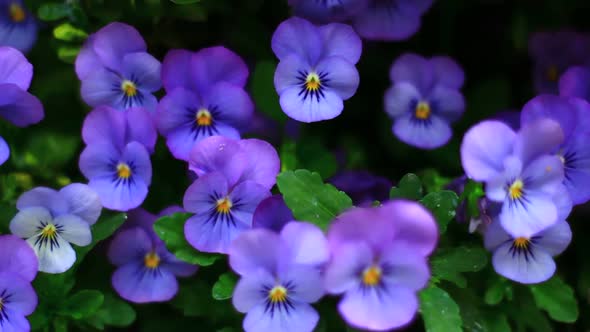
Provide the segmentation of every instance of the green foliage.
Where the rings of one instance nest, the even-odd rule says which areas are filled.
[[[54,28],[53,33],[54,37],[59,40],[70,42],[79,41],[83,41],[89,36],[85,31],[75,27],[70,24],[70,23],[65,22]]]
[[[280,107],[279,98],[274,87],[274,75],[277,64],[274,61],[264,60],[258,62],[255,67],[252,77],[251,89],[252,91],[252,96],[259,110],[271,118],[282,123],[286,121],[287,117]]]
[[[463,288],[467,286],[467,279],[461,274],[468,272],[476,272],[481,270],[487,265],[488,259],[488,253],[482,247],[467,247],[463,246],[461,247],[439,250],[437,253],[431,260],[432,274],[435,281],[444,280],[449,281]]]
[[[59,20],[65,18],[69,16],[71,12],[71,8],[69,4],[65,3],[45,3],[40,6],[37,12],[37,16],[44,21],[54,21]]]
[[[89,252],[100,242],[110,237],[124,222],[127,218],[126,214],[122,213],[118,213],[120,214],[115,214],[109,217],[103,217],[96,223],[91,227],[93,236],[91,244],[87,246],[81,247],[76,247],[77,261],[76,265],[79,265],[86,255]]]
[[[57,313],[61,315],[70,317],[76,320],[85,319],[95,314],[103,304],[104,300],[104,296],[101,292],[94,290],[83,290],[68,298],[62,305]]]
[[[200,252],[192,247],[186,240],[184,234],[184,225],[191,214],[185,213],[176,213],[159,219],[158,219],[154,225],[154,230],[165,243],[168,250],[172,253],[179,259],[188,263],[204,266],[208,266],[212,264],[222,256],[220,255]]]
[[[122,327],[127,327],[135,321],[136,317],[136,313],[132,306],[123,300],[117,298],[113,295],[108,293],[104,295],[104,301],[102,305],[93,316],[88,318],[87,322],[97,329],[104,330],[105,326]]]
[[[283,172],[277,176],[277,184],[281,193],[282,193],[286,204],[292,210],[293,214],[297,220],[306,221],[310,222],[325,230],[334,218],[348,208],[352,207],[352,200],[344,192],[340,191],[330,184],[324,184],[319,174],[311,172],[307,170],[299,169],[301,170]]]
[[[491,305],[496,305],[500,303],[503,299],[512,300],[513,298],[513,291],[512,284],[506,279],[498,276],[494,278],[494,281],[486,291],[484,296],[484,300],[486,304]]]
[[[180,5],[184,5],[193,4],[200,2],[200,0],[169,0],[176,4]]]
[[[429,286],[429,287],[420,292],[420,310],[425,326],[427,332],[462,332],[462,321],[457,303],[453,300],[447,292],[435,286]]]
[[[440,233],[444,234],[450,221],[455,217],[459,199],[456,193],[446,190],[436,192],[432,192],[426,195],[420,202],[432,212],[435,217],[438,224]]]
[[[418,200],[422,198],[423,194],[422,185],[420,180],[415,174],[409,173],[404,176],[399,182],[398,186],[391,189],[390,194],[390,199],[400,199],[398,198],[413,200]]]
[[[554,277],[543,283],[529,286],[537,306],[548,312],[549,316],[554,320],[567,323],[575,322],[578,318],[579,314],[577,301],[574,295],[573,289],[557,276]]]
[[[221,275],[218,280],[214,285],[212,289],[212,295],[214,299],[219,300],[226,300],[231,298],[235,287],[238,280],[238,278],[234,273],[229,272]]]

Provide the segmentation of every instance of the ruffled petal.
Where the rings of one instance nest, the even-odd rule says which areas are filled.
[[[318,28],[308,21],[297,17],[291,17],[280,24],[275,31],[272,37],[271,45],[274,53],[281,60],[289,56],[294,54],[298,56],[310,65],[314,65],[320,58],[323,51],[322,36]]]
[[[316,69],[320,77],[324,72],[326,75],[326,80],[330,81],[326,84],[327,90],[333,91],[339,95],[343,100],[347,100],[355,94],[359,85],[360,78],[355,66],[350,62],[338,56],[334,56],[332,57],[324,58],[317,64]]]
[[[328,261],[330,254],[327,241],[323,232],[317,226],[303,222],[289,222],[281,231],[281,238],[289,249],[290,254],[296,264],[313,265],[320,265]]]
[[[413,114],[406,115],[396,119],[392,129],[394,134],[402,141],[410,145],[425,149],[434,149],[445,145],[450,139],[452,135],[452,131],[450,126],[446,121],[446,120],[436,115],[430,115],[429,119],[425,121],[420,120],[415,118]]]
[[[561,254],[568,246],[570,244],[572,237],[572,233],[569,225],[567,221],[562,220],[538,234],[537,233],[535,245],[537,245],[549,254],[549,255],[554,256]]]
[[[164,302],[171,300],[176,294],[178,290],[178,284],[174,275],[165,269],[161,268],[153,269],[148,268],[143,265],[143,261],[123,265],[116,270],[112,277],[112,283],[113,287],[122,298],[135,303]]]
[[[544,250],[534,245],[530,245],[530,251],[525,252],[516,249],[512,249],[512,242],[501,245],[494,253],[492,259],[493,266],[497,273],[507,278],[521,283],[528,284],[539,283],[549,279],[554,274],[556,267],[555,263],[550,255]]]
[[[263,228],[278,232],[290,221],[295,219],[290,209],[286,205],[281,195],[274,195],[262,201],[257,207],[253,215],[253,228]]]
[[[245,139],[238,142],[243,153],[248,159],[247,165],[244,169],[239,181],[253,181],[270,190],[276,182],[276,178],[280,171],[280,159],[276,150],[272,145],[265,141],[256,139]]]
[[[68,202],[68,213],[76,215],[86,221],[89,225],[93,225],[99,219],[102,209],[102,205],[97,193],[93,191],[90,187],[84,184],[74,183],[63,188],[59,191],[60,195]]]
[[[393,243],[385,249],[380,257],[380,265],[391,267],[391,272],[383,274],[383,282],[388,285],[394,285],[404,287],[418,291],[427,285],[430,278],[430,271],[427,259],[419,252],[412,248],[400,243]]]
[[[44,109],[39,99],[31,94],[23,90],[19,87],[13,84],[0,84],[0,89],[2,92],[0,99],[0,118],[4,118],[4,119],[18,127],[25,127],[40,122],[44,117]]]
[[[254,166],[249,166],[250,162],[250,158],[255,156],[248,156],[242,145],[236,140],[231,138],[220,136],[213,136],[205,139],[195,145],[190,154],[189,165],[190,170],[194,171],[199,176],[213,172],[219,172],[225,176],[231,186],[238,182],[242,177],[246,168],[251,168]],[[262,151],[251,151],[254,152],[261,152],[265,149],[259,149]],[[266,165],[270,168],[275,166],[271,165]],[[267,158],[263,158],[264,161],[268,162]],[[265,154],[259,157],[266,157]]]
[[[419,91],[421,95],[426,95],[430,90],[435,82],[436,73],[435,69],[430,61],[419,55],[411,53],[407,53],[396,59],[390,70],[390,78],[393,83],[398,83],[405,82],[413,85]]]
[[[411,83],[405,82],[394,83],[394,85],[386,91],[384,104],[386,113],[391,117],[394,118],[400,117],[407,114],[413,114],[414,112],[413,106],[422,99],[420,93]]]
[[[29,245],[25,241],[14,235],[0,235],[0,250],[3,254],[0,257],[0,270],[4,273],[14,273],[19,275],[25,280],[31,282],[35,277],[38,270],[38,262],[35,253]]]
[[[453,122],[459,119],[465,110],[465,101],[463,95],[458,90],[440,85],[433,88],[429,96],[430,103],[434,113],[444,118],[448,121]]]
[[[527,164],[536,158],[544,154],[548,154],[556,150],[564,140],[564,134],[558,122],[545,118],[536,121],[523,124],[514,142],[514,154],[522,159],[523,164]]]
[[[435,56],[430,59],[430,62],[433,68],[436,82],[450,89],[456,90],[462,88],[465,78],[465,74],[460,65],[455,62],[452,58],[444,56]],[[426,1],[432,2],[432,0],[423,0]]]
[[[133,27],[124,23],[114,22],[102,28],[94,35],[93,48],[96,54],[107,68],[119,71],[122,66],[122,62],[126,54],[138,52],[145,52],[147,48],[144,40],[139,32]]]
[[[328,57],[337,56],[346,60],[352,64],[356,64],[360,59],[362,51],[362,41],[356,32],[349,25],[337,23],[333,23],[319,27],[319,31],[323,41],[324,49],[321,56],[325,58]],[[358,3],[363,1],[354,0]],[[306,1],[310,3],[315,1]]]
[[[180,87],[190,89],[191,85],[190,75],[186,75],[190,72],[190,65],[192,57],[194,53],[187,50],[179,49],[174,49],[169,51],[164,58],[161,69],[162,82],[165,89],[169,94],[171,92],[176,88]]]
[[[67,213],[69,208],[67,200],[56,191],[50,188],[42,187],[37,187],[22,194],[19,198],[16,205],[17,209],[21,210],[32,207],[44,207],[52,214],[56,216],[60,214]]]
[[[192,57],[190,65],[190,74],[196,91],[203,93],[216,83],[221,82],[227,82],[243,88],[246,84],[249,73],[247,66],[240,56],[225,47],[218,46],[202,49]]]
[[[138,88],[151,92],[154,92],[160,89],[162,85],[161,78],[161,64],[156,58],[145,52],[138,52],[136,53],[130,53],[125,55],[122,63],[123,73],[124,77],[131,80],[137,84]]]
[[[240,234],[231,244],[228,251],[229,255],[229,262],[232,269],[237,273],[243,276],[248,276],[257,275],[260,273],[266,273],[270,276],[277,271],[280,254],[282,251],[281,239],[279,235],[266,229],[255,229]]]
[[[204,214],[208,213],[215,208],[215,199],[211,199],[212,195],[216,194],[222,197],[227,195],[229,189],[227,180],[220,172],[213,172],[200,177],[191,184],[184,194],[183,203],[184,210],[197,214]]]
[[[56,226],[56,227],[60,226],[63,228],[59,235],[66,241],[72,243],[79,246],[85,246],[89,245],[92,241],[92,234],[90,229],[90,225],[84,220],[77,216],[73,215],[63,215],[56,218],[53,222]]]
[[[507,197],[502,207],[502,210],[499,216],[499,220],[506,231],[513,237],[529,237],[543,230],[557,222],[557,209],[551,195],[546,194],[531,190],[525,193],[522,199],[512,201]]]
[[[33,66],[21,52],[11,47],[0,47],[0,84],[13,84],[25,91],[29,89],[33,74]]]
[[[130,227],[132,228],[122,230],[116,234],[111,243],[108,250],[108,257],[111,263],[117,266],[121,266],[130,263],[143,261],[146,254],[153,250],[152,241],[146,231],[140,227]]]

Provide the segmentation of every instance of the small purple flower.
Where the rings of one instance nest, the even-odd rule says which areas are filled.
[[[0,89],[2,92],[0,99],[0,117],[18,127],[25,127],[40,122],[44,116],[43,106],[39,100],[28,92],[33,75],[33,67],[21,52],[11,47],[0,47]],[[1,136],[0,139],[0,165],[4,163],[8,158],[10,152],[7,144]]]
[[[422,206],[415,202],[400,200],[388,202],[377,208],[356,208],[348,211],[339,216],[330,228],[328,235],[332,258],[326,269],[324,285],[327,292],[333,294],[345,294],[337,307],[348,324],[358,328],[383,331],[404,326],[412,320],[418,309],[418,301],[417,292],[426,286],[430,277],[427,257],[435,248],[438,236],[437,225],[432,215]]]
[[[329,182],[333,184],[337,188],[347,193],[352,198],[354,205],[369,205],[376,201],[384,201],[389,199],[389,195],[392,185],[391,181],[385,178],[371,174],[370,172],[361,170],[362,171],[343,171],[331,178]]]
[[[362,42],[359,37],[350,26],[336,23],[318,27],[301,18],[293,17],[281,23],[274,33],[272,40],[272,47],[273,51],[280,61],[277,67],[274,78],[275,89],[280,96],[280,106],[289,117],[302,122],[313,122],[332,119],[340,115],[344,107],[343,102],[354,95],[359,85],[359,75],[355,65],[361,56],[362,48]]]
[[[234,291],[233,302],[235,308],[246,315],[242,326],[246,332],[312,332],[319,321],[319,315],[310,304],[316,302],[324,295],[324,291],[319,267],[328,260],[329,254],[327,242],[321,230],[315,226],[307,223],[291,222],[286,225],[279,234],[266,229],[251,230],[240,235],[232,244],[229,250],[230,265],[241,277]]]
[[[554,196],[564,179],[564,166],[560,159],[551,153],[564,141],[563,132],[558,123],[549,119],[542,119],[522,126],[518,134],[500,121],[485,121],[473,127],[465,134],[461,148],[462,163],[467,176],[474,180],[486,183],[486,197],[492,201],[502,203],[499,221],[506,231],[515,237],[529,237],[558,222],[557,208]]]
[[[584,100],[577,98],[568,98],[549,95],[541,95],[528,102],[523,109],[521,116],[521,121],[523,125],[545,118],[551,119],[559,123],[564,133],[564,141],[552,152],[557,155],[564,165],[564,183],[574,204],[581,204],[590,200],[590,152],[586,143],[590,141],[590,104]]]
[[[87,185],[75,183],[63,188],[59,191],[43,187],[39,187],[22,194],[17,202],[17,207],[19,211],[10,223],[10,229],[13,234],[25,239],[33,249],[39,260],[39,271],[50,273],[61,273],[66,271],[76,262],[76,254],[70,243],[80,246],[85,246],[91,244],[92,238],[90,226],[98,221],[102,208],[98,195]]]
[[[274,195],[267,198],[260,202],[253,215],[252,228],[265,228],[279,233],[287,223],[295,219],[291,211],[286,205],[282,196],[280,195]]]
[[[433,0],[369,0],[369,4],[367,8],[359,12],[357,16],[353,18],[353,24],[355,29],[361,37],[371,40],[398,41],[408,39],[420,29],[422,15],[431,7]]]
[[[548,280],[554,274],[556,267],[553,257],[563,252],[570,243],[572,234],[567,221],[560,221],[548,228],[538,233],[525,237],[514,237],[508,234],[501,226],[499,222],[495,221],[488,228],[485,234],[485,247],[493,253],[492,263],[497,273],[507,278],[521,283],[528,284],[539,283]]]
[[[394,85],[385,92],[385,109],[387,113],[394,121],[392,131],[402,141],[410,145],[425,149],[433,149],[445,145],[453,135],[449,124],[459,119],[464,111],[465,107],[465,101],[460,89],[464,82],[464,73],[460,66],[450,58],[438,56],[428,59],[412,53],[400,56],[393,64],[390,71],[390,78]]]
[[[33,46],[37,39],[38,25],[34,17],[26,8],[23,0],[0,0],[0,45],[14,47],[22,52],[27,53]]]
[[[30,282],[36,277],[38,264],[35,254],[28,244],[24,241],[15,236],[9,235],[0,235],[0,270],[0,331],[30,331],[30,325],[25,316],[32,314],[36,307],[38,302],[37,296]]]
[[[538,93],[557,93],[558,87],[558,81],[562,73],[570,67],[574,66],[587,64],[588,58],[590,55],[590,37],[571,31],[564,30],[555,32],[541,32],[533,34],[529,41],[529,53],[533,60],[534,64],[534,69],[533,76],[535,88]]]
[[[340,22],[349,19],[367,6],[368,0],[289,0],[289,5],[293,7],[295,15],[305,18],[316,23],[323,24],[333,22]]]
[[[169,52],[164,60],[162,71],[162,77],[167,94],[158,104],[157,121],[158,128],[161,134],[166,137],[169,149],[176,158],[186,161],[193,146],[198,142],[210,136],[219,135],[237,139],[241,138],[241,133],[247,129],[253,116],[254,105],[244,88],[248,75],[248,70],[244,62],[238,55],[223,47],[213,47],[203,49],[195,53],[184,50],[173,50]]]
[[[152,175],[152,168],[149,154],[154,148],[157,136],[153,123],[147,111],[141,108],[133,108],[123,113],[109,107],[101,107],[96,109],[88,115],[84,123],[82,134],[84,141],[88,144],[80,156],[79,166],[81,171],[89,181],[89,186],[97,192],[104,207],[115,210],[126,211],[139,206],[146,198]]]
[[[189,277],[197,271],[197,267],[178,260],[166,249],[164,244],[153,231],[153,224],[158,218],[142,209],[131,210],[125,227],[118,231],[110,245],[108,253],[110,262],[118,267],[112,277],[112,285],[119,295],[126,300],[137,303],[164,302],[173,298],[178,290],[178,283],[176,277]]]
[[[87,41],[76,60],[76,72],[82,83],[81,88],[82,97],[87,104],[94,107],[105,105],[121,110],[137,107],[144,107],[151,112],[155,111],[157,100],[153,93],[159,90],[162,84],[160,76],[161,66],[160,62],[148,53],[145,42],[137,30],[131,26],[118,22],[114,22],[104,27],[89,37]]]
[[[583,66],[575,66],[570,68],[562,74],[559,80],[559,92],[560,96],[569,97],[577,97],[585,100],[590,102],[590,68]]]

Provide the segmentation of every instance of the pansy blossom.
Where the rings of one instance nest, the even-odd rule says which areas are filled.
[[[26,54],[33,46],[37,39],[38,29],[38,24],[32,13],[26,8],[23,0],[0,0],[0,46],[6,46],[13,47]]]
[[[367,7],[368,0],[289,0],[289,5],[293,8],[295,15],[305,18],[316,23],[320,23],[340,22],[349,19],[362,10]]]

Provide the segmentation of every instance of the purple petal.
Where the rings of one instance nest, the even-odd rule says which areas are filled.
[[[319,73],[327,73],[327,79],[329,79],[329,89],[337,93],[343,100],[347,100],[355,94],[359,85],[359,74],[354,65],[348,61],[338,56],[334,56],[332,57],[324,58],[317,64],[316,68]]]
[[[322,45],[322,36],[318,28],[308,21],[297,17],[291,17],[280,24],[275,31],[272,37],[271,45],[274,53],[280,61],[289,56],[294,55],[298,56],[310,65],[315,65],[319,59],[323,52]]]
[[[184,262],[177,259],[174,255],[167,251],[164,244],[160,244],[157,249],[157,251],[160,256],[162,260],[161,267],[167,270],[173,274],[178,277],[188,277],[193,275],[198,271],[198,266],[192,265]]]
[[[296,264],[315,265],[320,265],[328,261],[330,254],[327,241],[324,234],[317,226],[303,222],[290,222],[281,231],[281,237],[288,248]]]
[[[74,183],[63,188],[59,191],[60,195],[68,202],[68,213],[76,215],[86,221],[90,225],[94,225],[100,216],[102,208],[102,205],[98,196],[90,187],[84,184]]]
[[[500,221],[505,230],[513,237],[529,237],[556,223],[557,221],[557,209],[551,195],[532,190],[526,192],[524,198],[515,203],[510,202],[508,196],[504,203],[499,218]]]
[[[465,78],[464,72],[463,71],[459,64],[449,57],[443,56],[435,56],[430,59],[430,62],[434,71],[435,81],[440,84],[450,89],[456,90],[460,89],[463,85]]]
[[[19,198],[16,204],[17,209],[21,210],[32,207],[43,207],[47,209],[55,216],[68,212],[69,208],[69,204],[66,200],[64,196],[59,195],[58,192],[50,188],[42,187],[37,187],[22,194]]]
[[[3,324],[3,331],[11,332],[22,331],[30,331],[31,328],[28,319],[21,312],[6,308],[5,313],[7,317],[10,317],[10,321],[6,320]]]
[[[522,176],[525,181],[525,185],[532,190],[538,190],[547,193],[555,193],[564,178],[563,165],[558,157],[554,156],[542,156],[531,162],[524,170]]]
[[[148,151],[152,152],[154,151],[157,139],[157,133],[153,119],[149,112],[144,108],[130,108],[124,113],[126,116],[126,143],[134,141],[141,143]]]
[[[38,302],[38,299],[34,289],[31,285],[30,280],[25,279],[21,275],[12,273],[7,271],[2,271],[0,274],[0,289],[7,290],[10,295],[10,302],[4,302],[5,308],[13,313],[17,313],[23,316],[32,314],[36,307]],[[9,316],[11,321],[14,316]],[[14,330],[14,332],[18,331],[22,330]],[[3,320],[6,322],[9,320]]]
[[[549,279],[554,273],[556,268],[555,263],[550,255],[545,250],[534,245],[529,246],[530,252],[525,255],[522,251],[515,254],[511,248],[514,243],[510,242],[502,245],[494,252],[492,259],[493,266],[497,273],[507,278],[521,283],[528,284],[539,283]]]
[[[338,189],[347,193],[352,199],[356,206],[364,206],[364,204],[371,204],[376,200],[381,201],[385,201],[389,199],[389,194],[392,184],[388,179],[383,177],[374,175],[367,171],[359,170],[355,171],[343,171],[331,178],[329,182],[333,184]]]
[[[396,4],[399,6],[400,10],[407,14],[417,15],[421,15],[425,13],[433,4],[434,0],[397,0]]]
[[[227,82],[243,88],[246,84],[249,73],[247,66],[240,56],[225,47],[218,46],[202,49],[193,56],[190,63],[190,72],[193,81],[192,82],[197,90],[201,92],[205,91],[214,84],[220,82]]]
[[[261,270],[272,275],[277,269],[277,264],[279,263],[281,248],[281,239],[279,235],[266,229],[254,229],[242,233],[232,242],[228,250],[230,267],[237,273],[243,276],[257,275]]]
[[[567,98],[550,95],[539,95],[528,102],[523,108],[521,115],[521,122],[522,126],[529,124],[533,125],[537,121],[547,118],[556,121],[562,129],[564,137],[569,137],[578,123],[577,122],[577,111],[574,104]]]
[[[217,220],[218,217],[212,217],[208,214],[202,214],[193,216],[187,220],[184,230],[186,239],[193,247],[200,251],[226,254],[231,243],[242,233],[251,227],[241,222],[234,223]]]
[[[452,135],[452,130],[446,120],[436,115],[429,115],[428,123],[424,124],[415,119],[414,114],[407,114],[396,119],[392,129],[393,133],[402,141],[410,145],[425,149],[434,149],[445,145],[450,139]]]
[[[0,136],[0,165],[1,165],[7,161],[9,159],[10,155],[10,149],[8,145],[4,139]]]
[[[281,195],[274,195],[260,202],[253,215],[253,228],[264,228],[279,233],[284,226],[288,222],[295,219],[292,214],[291,210],[286,205]]]
[[[559,78],[559,93],[561,96],[572,97],[577,97],[585,99],[590,101],[590,69],[583,67],[571,67]]]
[[[78,246],[85,246],[89,245],[92,241],[92,236],[90,226],[86,221],[79,217],[74,215],[69,214],[67,215],[62,215],[54,219],[53,223],[57,226],[60,226],[64,229],[60,232],[60,236],[66,241],[74,244]]]
[[[319,101],[315,98],[310,97],[304,98],[300,95],[301,87],[292,87],[282,92],[280,96],[280,105],[284,112],[290,117],[295,120],[308,123],[332,119],[340,115],[343,109],[343,102],[341,97],[334,91],[326,89],[323,96]]]
[[[44,118],[44,111],[43,106],[37,98],[14,84],[0,84],[0,89],[2,92],[0,99],[0,118],[4,118],[4,119],[18,127],[23,127],[38,123]]]
[[[272,145],[265,141],[254,139],[246,139],[238,142],[242,151],[248,159],[247,165],[243,171],[240,181],[253,181],[259,184],[269,190],[273,187],[276,182],[276,178],[280,171],[280,159],[276,150]]]
[[[146,254],[153,250],[152,241],[146,231],[139,227],[131,227],[131,228],[123,230],[117,233],[110,244],[108,251],[108,256],[111,263],[117,266],[143,261]]]
[[[415,251],[415,249],[399,243],[393,243],[385,249],[380,259],[381,264],[391,267],[391,272],[383,274],[383,282],[388,284],[406,287],[417,291],[424,288],[427,285],[430,278],[430,271],[427,259],[420,253]]]
[[[266,296],[260,292],[264,284],[269,284],[271,285],[275,283],[274,277],[269,273],[265,271],[261,271],[253,275],[248,275],[240,279],[236,285],[232,298],[232,302],[237,311],[242,313],[246,313],[256,306],[265,302]]]
[[[566,219],[572,211],[573,205],[572,201],[566,187],[563,185],[559,185],[553,196],[553,200],[555,205],[556,205],[558,217],[556,218],[559,220],[566,220]]]
[[[565,177],[564,183],[566,186],[574,204],[579,204],[584,203],[590,199],[590,151],[587,147],[587,143],[590,138],[590,133],[586,132],[582,133],[577,133],[570,138],[565,144],[563,154],[564,157]]]
[[[47,224],[53,221],[50,211],[42,207],[29,207],[18,212],[11,221],[9,226],[11,233],[22,238],[28,238],[37,236],[39,233],[39,228],[43,223]]]
[[[159,268],[156,272],[150,270],[143,265],[143,260],[137,262],[129,263],[118,268],[113,275],[112,280],[113,287],[122,298],[135,303],[164,302],[168,301],[174,297],[178,290],[178,284],[174,275],[165,269]]]
[[[331,225],[328,234],[328,238],[330,246],[333,250],[350,241],[361,241],[366,242],[375,253],[379,253],[386,246],[390,243],[395,236],[396,232],[394,229],[393,219],[382,212],[382,207],[376,208],[353,208],[342,213]],[[391,203],[387,203],[389,208]]]
[[[292,293],[289,298],[297,302],[314,303],[320,300],[323,296],[325,292],[324,289],[321,271],[315,266],[295,264],[289,265],[281,269],[278,274],[279,279],[284,282],[288,282],[296,287],[296,292]]]
[[[293,7],[295,15],[306,18],[316,23],[326,23],[339,21],[343,21],[354,15],[354,14],[363,10],[366,7],[368,0],[343,0],[331,3],[312,0],[290,0],[289,3]]]
[[[548,228],[537,235],[539,238],[537,239],[535,244],[537,245],[549,254],[553,256],[559,255],[567,248],[571,241],[572,237],[572,233],[569,225],[567,221],[563,220],[558,222],[554,225]]]
[[[163,61],[161,69],[162,80],[165,90],[169,93],[173,91],[176,88],[180,87],[188,89],[192,87],[189,73],[190,71],[190,63],[194,53],[187,50],[177,49],[169,50]]]
[[[89,180],[89,186],[95,190],[100,196],[103,206],[108,209],[119,211],[127,211],[135,208],[141,205],[147,196],[148,190],[147,184],[140,178],[128,184],[117,184],[111,179],[102,177]]]
[[[211,201],[211,196],[215,193],[221,196],[227,195],[229,189],[227,180],[220,172],[213,172],[200,177],[186,190],[183,200],[183,204],[184,210],[197,214],[207,214],[211,209],[215,207],[215,201]]]
[[[365,39],[374,40],[395,41],[407,39],[416,33],[420,26],[420,16],[415,14],[408,15],[396,7],[398,1],[373,1],[374,5],[371,5],[363,11],[353,20],[353,24],[358,34]]]
[[[212,87],[204,97],[204,105],[211,109],[215,109],[215,115],[213,121],[229,125],[238,129],[243,129],[247,127],[252,119],[254,110],[254,105],[249,95],[244,89],[232,84],[225,82],[219,82]]]
[[[25,280],[30,282],[34,279],[37,273],[38,265],[37,257],[31,247],[23,240],[13,235],[0,235],[0,250],[3,254],[0,257],[0,270],[4,273],[12,273],[17,274]]]
[[[39,236],[34,236],[26,240],[33,249],[34,249],[39,261],[39,271],[52,274],[57,274],[65,272],[72,267],[76,260],[76,253],[68,242],[64,240],[61,236],[57,236],[51,250],[47,243],[43,245],[34,245],[39,242]]]
[[[127,121],[125,113],[107,106],[99,106],[86,116],[82,130],[82,137],[85,143],[89,145],[97,143],[110,143],[117,147],[121,147],[125,145]]]
[[[405,82],[394,83],[394,85],[386,91],[384,104],[386,113],[391,117],[394,118],[400,117],[407,114],[413,114],[414,112],[413,106],[415,102],[423,99],[420,93],[411,83]]]
[[[387,223],[393,224],[396,243],[405,245],[421,255],[427,256],[435,249],[438,239],[438,226],[432,214],[420,204],[412,201],[398,200],[383,203],[379,209],[379,217]]]
[[[357,288],[361,282],[359,271],[362,271],[374,263],[374,256],[370,248],[366,243],[360,242],[346,242],[333,251],[332,259],[325,269],[324,278],[324,286],[327,292],[333,294],[340,294]]]
[[[95,34],[91,34],[87,39],[80,51],[75,61],[75,70],[77,75],[80,80],[84,80],[89,74],[98,68],[100,68],[100,60],[94,50],[93,42],[95,38]]]
[[[104,106],[118,107],[122,99],[123,101],[124,92],[117,87],[121,87],[122,78],[115,73],[106,69],[98,69],[86,76],[86,77],[81,83],[81,95],[85,103],[91,106]]]
[[[11,47],[0,47],[0,84],[13,84],[25,91],[29,89],[33,74],[33,66],[21,52]]]
[[[125,55],[122,63],[123,75],[128,79],[133,78],[139,88],[150,92],[154,92],[160,89],[162,85],[161,78],[161,64],[156,58],[145,52],[139,52],[135,53],[130,53]]]
[[[520,119],[521,115],[520,111],[516,110],[507,110],[505,111],[500,111],[490,118],[490,120],[497,120],[502,122],[509,126],[509,127],[515,131],[518,131],[520,128]]]
[[[100,177],[107,178],[115,175],[116,170],[111,164],[113,159],[117,161],[120,159],[120,153],[112,144],[96,143],[87,146],[81,153],[79,163],[79,167],[83,175],[88,179]]]
[[[319,315],[313,307],[306,303],[294,302],[288,311],[280,310],[271,315],[267,310],[267,306],[263,303],[252,308],[247,314],[243,323],[244,332],[274,332],[278,331],[285,332],[312,332],[316,326],[319,320]]]
[[[527,164],[534,159],[544,154],[550,153],[555,150],[564,140],[564,134],[558,122],[548,119],[540,119],[540,120],[528,123],[522,125],[521,129],[518,134],[514,143],[514,154],[520,157],[524,164]]]
[[[319,31],[323,41],[324,47],[322,54],[322,58],[337,56],[346,60],[352,64],[356,64],[360,59],[362,51],[362,41],[356,32],[349,25],[337,23],[333,23],[319,27]]]
[[[252,227],[252,220],[254,211],[261,201],[270,196],[272,196],[268,188],[253,181],[245,181],[237,184],[229,195],[230,199],[234,202],[239,202],[239,204],[234,207],[231,212],[234,218],[242,224],[250,228]]]
[[[507,242],[511,242],[513,239],[503,228],[499,221],[495,220],[490,224],[486,230],[484,238],[484,245],[487,250],[491,251],[495,251],[498,247]]]
[[[446,87],[438,84],[430,93],[429,98],[433,105],[435,114],[436,114],[448,120],[447,121],[453,122],[459,119],[465,110],[465,101],[463,95],[458,90]]]
[[[484,121],[471,128],[465,135],[461,147],[461,159],[464,170],[469,177],[477,181],[487,181],[501,173],[504,168],[503,161],[512,151],[516,135],[511,128],[499,121]]]
[[[213,136],[203,140],[194,146],[190,154],[189,165],[190,170],[194,171],[197,175],[201,176],[208,173],[215,172],[220,172],[228,179],[230,186],[234,185],[242,176],[249,163],[249,156],[244,152],[242,146],[237,140],[221,136]],[[263,159],[267,161],[268,157]],[[267,166],[272,167],[272,165]]]
[[[427,93],[432,87],[435,82],[436,73],[432,63],[430,61],[419,55],[411,53],[406,53],[395,60],[390,70],[390,78],[393,83],[399,83],[404,82],[412,84],[421,94]]]
[[[1,44],[7,46],[13,47],[25,53],[29,52],[36,43],[39,26],[31,13],[26,13],[30,17],[18,25],[9,24],[5,24],[0,28]]]
[[[139,32],[133,27],[123,23],[115,22],[107,25],[95,33],[93,44],[94,51],[104,65],[110,69],[120,71],[123,60],[126,54],[138,52],[145,52],[147,48],[145,42]]]
[[[274,83],[276,91],[280,95],[286,90],[293,87],[301,85],[298,77],[300,71],[311,71],[311,67],[301,58],[294,54],[282,58],[277,66],[274,77]]]

